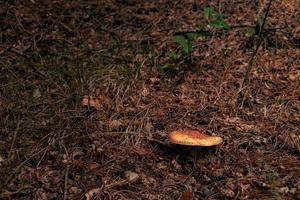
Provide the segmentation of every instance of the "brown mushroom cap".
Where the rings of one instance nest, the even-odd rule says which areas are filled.
[[[169,133],[169,139],[172,143],[176,144],[192,146],[212,146],[220,144],[224,140],[220,137],[216,136],[210,136],[198,131],[190,130],[179,130]]]

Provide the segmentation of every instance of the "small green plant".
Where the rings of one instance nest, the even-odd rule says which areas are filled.
[[[188,61],[191,61],[191,54],[193,50],[193,47],[192,43],[195,38],[209,36],[212,34],[208,31],[203,31],[199,29],[199,30],[192,32],[183,32],[175,33],[173,37],[175,43],[176,42],[180,46],[185,54]],[[179,57],[176,52],[174,52],[169,56],[173,59],[178,59]],[[176,56],[173,55],[177,54],[176,55]]]
[[[175,60],[178,59],[179,56],[178,55],[175,51],[171,51],[169,55],[171,58]]]
[[[180,45],[185,53],[188,55],[190,55],[192,51],[192,41],[187,36],[183,34],[184,35],[174,35],[173,40],[174,38],[174,41]]]
[[[246,29],[245,36],[248,37],[247,42],[246,40],[245,44],[247,48],[253,47],[257,44],[258,41],[266,47],[277,48],[278,48],[278,43],[276,37],[275,38],[273,33],[272,35],[272,30],[274,31],[277,29],[271,28],[266,28],[262,29],[263,23],[264,20],[260,17],[259,16],[256,20],[254,25]],[[266,20],[265,22],[265,27],[270,25]]]
[[[135,79],[137,79],[141,77],[141,68],[144,66],[146,59],[141,62],[134,62],[134,67],[135,75]]]
[[[204,9],[204,13],[206,20],[208,20],[212,18],[213,12],[213,8],[211,7],[205,7]]]
[[[186,61],[190,62],[192,59],[191,55],[193,51],[193,44],[192,44],[194,39],[200,37],[204,37],[211,36],[212,34],[213,33],[204,29],[208,24],[212,27],[221,27],[225,29],[225,30],[229,30],[230,28],[229,24],[223,20],[224,16],[222,13],[215,13],[212,7],[205,7],[204,12],[205,18],[207,22],[205,25],[201,24],[199,24],[196,31],[182,32],[178,32],[173,35],[173,38],[174,42],[178,44],[184,52]],[[177,52],[172,51],[169,55],[171,59],[176,60],[180,57],[177,53]],[[168,69],[172,66],[168,63],[161,66],[163,67],[160,68],[167,69]]]
[[[257,18],[257,19],[255,23],[254,27],[248,28],[246,31],[246,36],[250,37],[257,36],[258,36],[261,31],[262,27],[263,20],[261,18]]]
[[[205,27],[209,26],[214,27],[222,28],[226,30],[230,30],[230,25],[226,22],[224,20],[224,15],[221,13],[215,13],[212,7],[205,7],[204,11],[204,15],[206,20],[206,24],[199,24],[196,30],[195,31],[179,32],[174,33],[173,38],[174,42],[177,43],[182,50],[184,54],[183,59],[189,63],[192,61],[193,43],[193,42],[196,38],[203,37],[207,37],[213,35],[212,31],[205,30]],[[172,51],[169,55],[170,59],[171,59],[171,63],[168,62],[163,64],[159,66],[159,69],[166,71],[171,70],[178,70],[178,66],[173,66],[172,61],[176,61],[176,63],[180,57],[181,59],[181,55],[176,51]]]
[[[228,30],[230,29],[230,25],[225,21],[224,20],[224,14],[220,13],[215,13],[212,7],[206,7],[204,10],[205,19],[207,20],[208,24],[209,25],[213,27],[220,27],[226,29],[224,30]]]

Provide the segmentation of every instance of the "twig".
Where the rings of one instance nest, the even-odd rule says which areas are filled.
[[[271,5],[273,0],[269,0],[268,6],[264,16],[262,25],[260,29],[259,36],[259,40],[257,44],[256,48],[252,55],[250,59],[245,73],[244,78],[242,85],[242,89],[243,88],[249,83],[249,75],[252,70],[253,66],[254,59],[262,42],[262,34],[264,30],[265,23],[269,13]]]
[[[47,146],[44,151],[44,152],[36,166],[37,168],[39,166],[45,156],[48,151],[48,147],[50,146]]]
[[[66,167],[65,178],[64,185],[64,189],[63,200],[66,200],[67,199],[68,189],[68,183],[69,167],[69,159],[70,159],[68,151],[65,145],[63,140],[60,141],[62,148],[63,146],[64,151],[65,151],[68,162]],[[63,134],[64,136],[64,133]]]
[[[68,181],[69,169],[69,165],[67,165],[65,175],[64,189],[64,193],[63,198],[65,200],[67,199],[67,191]]]
[[[70,156],[68,150],[65,145],[64,142],[64,140],[60,140],[59,144],[60,142],[60,144],[64,150],[68,161],[67,160],[67,164],[65,176],[64,192],[64,195],[63,200],[69,199],[68,198],[68,180],[70,165],[69,160],[70,162]],[[65,132],[63,132],[63,137],[65,134]]]
[[[18,121],[17,127],[16,128],[14,132],[12,143],[10,147],[10,150],[8,155],[8,159],[12,159],[11,158],[12,151],[14,146],[18,131],[19,131],[19,129],[21,121]]]
[[[17,49],[13,48],[11,48],[10,51],[11,51],[22,56],[26,58],[29,58],[29,56],[25,54],[21,51]]]
[[[21,163],[12,171],[8,177],[5,182],[5,185],[8,185],[9,182],[22,167],[31,159],[35,156],[42,152],[43,150],[43,149],[39,151],[34,153],[27,158]]]
[[[0,197],[4,199],[4,198],[11,199],[11,196],[14,195],[21,193],[19,192],[24,192],[24,190],[33,189],[33,187],[29,185],[26,185],[21,188],[15,191],[7,191],[7,190],[0,194]]]
[[[10,50],[11,48],[12,47],[8,47],[0,51],[0,55],[1,55]]]

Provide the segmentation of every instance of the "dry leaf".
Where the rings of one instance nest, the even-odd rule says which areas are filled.
[[[221,193],[228,198],[229,198],[231,199],[235,197],[235,192],[233,190],[229,189],[221,189]]]
[[[109,125],[110,129],[119,129],[124,123],[120,120],[111,120],[110,122],[109,120]]]
[[[98,100],[91,98],[93,97],[84,96],[84,98],[82,100],[82,105],[89,106],[93,107],[97,109],[100,109],[100,105]]]
[[[34,98],[38,98],[42,96],[39,89],[35,89],[37,90],[34,90],[33,96]]]
[[[71,188],[70,186],[70,189],[71,193],[78,194],[79,194],[83,191],[77,187],[72,186]]]
[[[136,173],[131,171],[125,171],[124,174],[125,177],[128,182],[135,182],[139,177],[140,176]]]
[[[300,70],[296,70],[298,71],[296,73],[292,73],[288,75],[288,79],[292,81],[295,81],[300,78]]]
[[[95,162],[92,162],[88,164],[88,168],[91,170],[98,168],[100,165],[99,164]]]
[[[258,127],[254,124],[250,124],[250,123],[238,117],[227,117],[224,121],[226,125],[230,125],[235,127],[238,131],[254,131],[259,132],[259,127]]]
[[[76,150],[75,148],[71,154],[73,160],[77,160],[81,157],[85,155],[85,154],[82,149],[76,148]]]
[[[94,189],[89,190],[85,195],[86,199],[86,200],[90,200],[97,194],[101,192],[102,188],[96,188]]]
[[[148,88],[144,85],[142,90],[141,93],[143,97],[144,95],[144,97],[150,94],[150,92]]]
[[[278,192],[282,194],[287,194],[289,192],[289,188],[287,187],[282,187],[278,189]]]
[[[134,148],[134,151],[138,154],[142,156],[150,156],[148,155],[152,154],[152,150],[145,147],[140,146],[136,146],[138,147]]]
[[[94,107],[95,109],[99,110],[105,105],[111,107],[112,105],[112,100],[108,97],[104,95],[100,95],[99,97],[95,98],[91,96],[84,96],[82,100],[82,105]]]
[[[195,200],[195,198],[193,192],[190,190],[188,189],[182,193],[178,200]]]

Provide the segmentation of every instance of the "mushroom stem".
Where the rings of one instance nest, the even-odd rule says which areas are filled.
[[[196,147],[192,147],[192,152],[191,150],[193,162],[192,170],[191,171],[185,179],[184,178],[183,184],[185,184],[188,179],[192,176],[197,166],[198,156],[197,158],[198,152],[198,148]]]
[[[210,136],[205,134],[205,133],[193,130],[179,130],[171,132],[167,135],[171,143],[176,144],[188,146],[192,146],[191,151],[193,158],[193,168],[191,172],[187,177],[184,182],[186,182],[188,179],[194,172],[197,166],[198,160],[199,151],[198,147],[201,146],[209,147],[210,146],[214,146],[220,144],[224,140],[220,137],[216,136]]]

